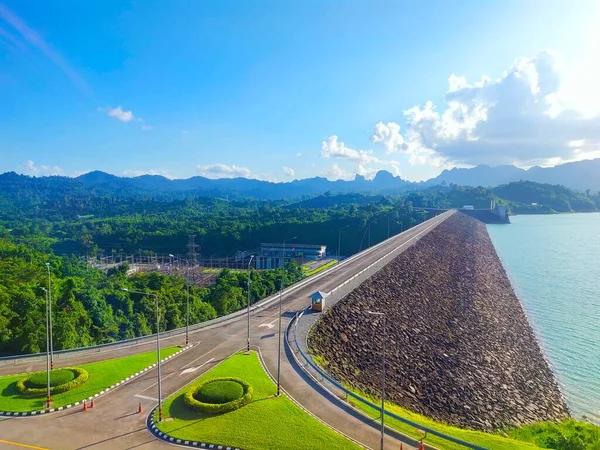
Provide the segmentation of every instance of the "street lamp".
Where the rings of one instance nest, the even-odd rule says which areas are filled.
[[[254,255],[251,255],[250,258],[248,265],[248,273],[247,296],[247,351],[249,354],[250,350],[250,286],[251,282],[250,277],[251,272],[250,272],[252,260],[254,259]]]
[[[50,363],[49,326],[49,310],[48,291],[44,286],[39,288],[45,292],[46,300],[46,336],[47,370],[47,396],[46,407],[50,407],[51,402],[50,389],[50,375],[51,367]]]
[[[186,276],[187,297],[186,300],[186,347],[189,343],[189,308],[190,290],[189,273],[187,278]]]
[[[51,289],[51,281],[50,262],[45,263],[48,273],[48,289],[47,293],[48,297],[49,319],[49,327],[50,361],[50,367],[52,371],[54,369],[53,358],[53,344],[52,321],[52,307],[51,302],[52,304]]]
[[[381,432],[380,449],[383,450],[384,448],[384,419],[385,409],[384,405],[385,397],[385,351],[386,329],[386,319],[385,314],[381,312],[367,311],[368,314],[372,315],[381,316],[383,320],[383,328],[382,351],[382,366],[381,389]]]
[[[136,294],[152,296],[155,298],[156,322],[156,333],[157,355],[157,366],[158,388],[158,400],[159,418],[159,422],[162,421],[163,416],[162,411],[162,396],[161,373],[160,357],[159,318],[159,308],[158,297],[156,294],[147,292],[140,291],[130,290],[126,288],[121,288],[123,291]]]
[[[280,377],[281,355],[281,329],[282,307],[282,296],[284,276],[285,262],[285,242],[293,240],[297,238],[295,237],[283,240],[282,247],[282,271],[280,284],[279,307],[279,313],[278,336],[279,343],[278,346],[278,358],[277,381],[277,396],[281,395],[280,394]]]

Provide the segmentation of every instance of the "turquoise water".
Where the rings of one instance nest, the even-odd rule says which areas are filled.
[[[600,213],[593,214],[531,215],[511,217],[512,225],[488,225],[489,233],[507,272],[537,334],[545,354],[557,378],[572,413],[575,417],[587,416],[592,422],[600,423]]]

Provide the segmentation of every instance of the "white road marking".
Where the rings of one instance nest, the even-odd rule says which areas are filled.
[[[202,367],[207,364],[214,360],[216,358],[211,358],[199,366],[195,367],[191,367],[184,370],[180,373],[180,375],[187,374],[185,373],[190,373],[194,372]]]
[[[259,328],[264,327],[270,328],[268,329],[274,328],[275,325],[274,324],[277,320],[277,319],[269,323],[264,323],[259,325]]]
[[[153,401],[158,402],[158,399],[156,398],[151,397],[138,394],[134,396],[138,398],[139,398]]]

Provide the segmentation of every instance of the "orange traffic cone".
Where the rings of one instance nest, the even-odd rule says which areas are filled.
[[[94,408],[95,406],[94,399],[91,400],[90,408]]]
[[[401,442],[400,446],[400,450],[403,450],[403,446]]]
[[[419,450],[425,450],[425,447],[422,441],[421,441],[419,446]]]
[[[140,401],[138,408],[138,414],[143,412],[142,406]]]
[[[83,406],[83,411],[87,411],[88,409],[87,403],[88,402],[84,401]]]

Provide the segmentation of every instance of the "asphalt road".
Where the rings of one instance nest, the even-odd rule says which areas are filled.
[[[38,417],[0,418],[0,449],[31,448],[76,449],[101,449],[166,448],[167,444],[156,440],[145,428],[146,412],[157,404],[156,370],[152,370],[140,377],[98,398],[94,408],[84,412],[78,408]],[[162,381],[163,397],[170,395],[208,370],[223,359],[246,346],[247,317],[241,317],[233,321],[214,325],[190,333],[190,341],[195,344],[193,348],[170,360],[162,366]],[[282,335],[293,313],[309,305],[308,295],[318,290],[328,292],[389,252],[408,241],[412,244],[424,230],[440,223],[454,212],[449,212],[425,222],[361,253],[360,257],[336,266],[311,279],[305,284],[282,297],[283,316],[282,323]],[[348,413],[322,395],[309,384],[288,360],[282,344],[281,371],[281,386],[292,398],[313,414],[331,426],[370,448],[379,448],[379,430]],[[277,338],[279,307],[278,302],[252,314],[250,322],[252,345],[260,350],[268,371],[275,376],[277,369],[278,342]],[[151,342],[82,355],[65,360],[63,365],[75,365],[147,351],[155,349],[155,343]],[[6,374],[45,369],[45,361],[34,361],[14,366],[0,366],[0,374]],[[185,336],[181,335],[161,340],[161,346],[184,344]],[[400,448],[400,441],[387,437],[386,448]],[[142,403],[144,414],[137,414],[138,402]],[[61,361],[57,360],[56,365],[60,367]]]

